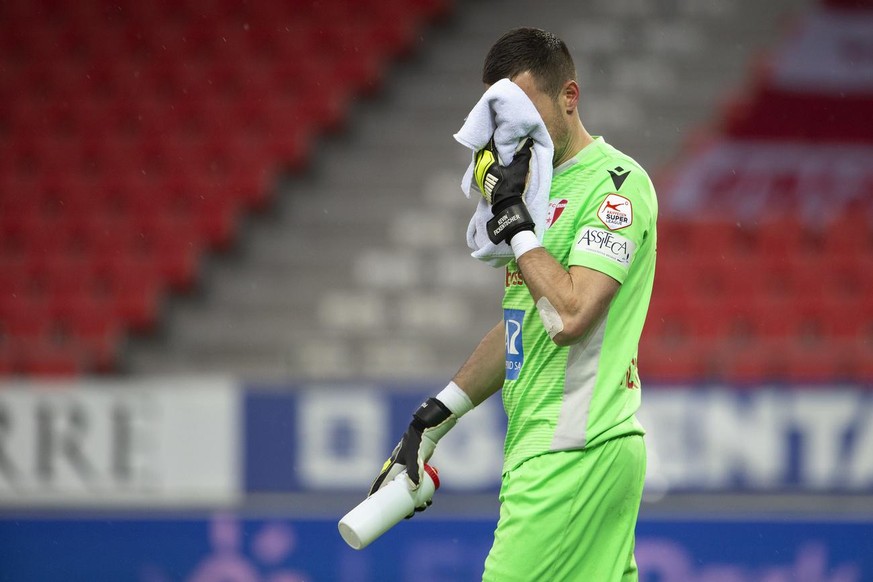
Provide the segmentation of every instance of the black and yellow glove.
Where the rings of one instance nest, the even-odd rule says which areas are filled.
[[[515,155],[512,162],[506,166],[501,166],[493,139],[481,150],[475,154],[474,179],[485,199],[490,205],[494,217],[487,223],[489,239],[495,244],[504,241],[508,243],[516,233],[526,230],[534,230],[535,225],[523,200],[529,177],[532,154],[533,139],[528,138]]]
[[[438,441],[457,423],[457,416],[437,398],[431,397],[418,408],[413,415],[413,420],[372,484],[368,495],[372,495],[402,472],[406,471],[413,490],[419,487],[424,476],[424,464],[430,459]],[[416,509],[416,511],[423,511],[430,503]]]

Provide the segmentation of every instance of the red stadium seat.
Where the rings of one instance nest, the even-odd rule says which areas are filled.
[[[822,237],[823,251],[828,257],[838,258],[860,254],[868,254],[873,253],[873,229],[862,220],[847,220],[846,226],[835,226],[829,229]]]
[[[113,369],[121,334],[122,326],[121,321],[115,317],[110,305],[98,299],[91,293],[80,293],[55,297],[50,306],[54,321],[72,344],[77,345],[84,355],[86,369],[105,372]]]
[[[816,383],[827,381],[839,381],[850,380],[852,375],[851,362],[852,354],[833,342],[807,342],[795,340],[787,345],[785,351],[788,361],[788,365],[782,377],[786,381],[802,384],[807,382]]]
[[[0,375],[7,376],[17,373],[15,352],[11,343],[8,339],[0,338]]]
[[[645,323],[643,335],[644,340],[650,338],[656,341],[668,343],[688,342],[692,335],[692,331],[688,320],[687,303],[685,297],[667,297],[662,295],[652,301]]]
[[[865,300],[869,302],[873,294],[873,253],[857,253],[838,257],[829,257],[827,261],[827,272],[826,281],[828,293],[836,299],[848,298]]]
[[[727,258],[748,253],[751,243],[746,227],[733,220],[721,221],[689,222],[686,227],[688,231],[688,245],[682,254],[701,257],[705,259],[714,260],[720,257]]]
[[[94,278],[93,263],[90,257],[80,254],[72,253],[68,255],[59,253],[30,262],[30,275],[33,285],[42,290],[48,298],[52,298],[90,292],[94,287]]]
[[[130,226],[140,234],[138,244],[128,250],[128,256],[135,257],[153,266],[154,272],[159,279],[166,282],[169,287],[177,291],[190,291],[196,279],[196,266],[201,254],[202,245],[197,233],[186,229],[187,223],[180,220],[174,220],[172,216],[154,214],[131,218]]]
[[[0,320],[5,335],[16,338],[30,340],[47,338],[53,333],[53,321],[49,312],[47,299],[39,295],[23,294],[21,295],[7,295],[0,298]]]
[[[100,261],[97,266],[97,276],[98,284],[103,290],[106,303],[114,314],[130,329],[139,332],[149,331],[157,325],[161,298],[166,286],[156,272],[156,265],[148,261],[136,260],[130,257],[114,257],[104,261]]]
[[[789,258],[808,251],[813,242],[813,235],[797,219],[775,219],[763,221],[759,224],[752,226],[749,237],[754,253],[771,261]]]
[[[31,283],[30,279],[31,273],[31,268],[26,259],[19,255],[7,254],[0,254],[0,297],[6,297],[22,295],[27,293]]]
[[[764,86],[759,89],[725,124],[725,133],[733,138],[797,141],[870,142],[870,135],[864,124],[858,122],[873,115],[873,106],[867,94],[844,94],[793,92]],[[827,123],[808,123],[809,119],[827,119]]]
[[[166,182],[160,188],[163,198],[162,204],[163,214],[178,223],[188,225],[187,232],[193,225],[194,231],[205,245],[217,249],[227,249],[235,238],[237,217],[244,202],[255,198],[248,190],[264,190],[263,185],[245,184],[238,184],[229,180],[222,189],[215,186],[213,181],[178,178]]]
[[[24,374],[32,376],[55,377],[66,377],[79,375],[85,371],[80,352],[74,344],[59,344],[52,342],[34,342],[25,347],[17,354],[18,366]]]
[[[711,364],[712,348],[703,342],[697,340],[673,342],[661,342],[654,339],[646,339],[640,342],[638,361],[641,379],[643,383],[652,382],[662,383],[667,382],[680,382],[685,381],[689,378],[694,378],[701,382],[712,378],[713,370]]]
[[[780,354],[767,342],[749,341],[745,343],[738,343],[715,350],[713,359],[718,363],[718,376],[721,381],[744,385],[766,382],[779,378],[784,368],[784,364],[780,360]]]

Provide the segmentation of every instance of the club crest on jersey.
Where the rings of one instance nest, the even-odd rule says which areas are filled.
[[[568,203],[567,199],[562,199],[560,200],[556,200],[550,201],[545,225],[548,230],[561,216]]]
[[[629,199],[616,193],[610,193],[601,205],[598,211],[598,217],[605,226],[611,230],[618,230],[631,226],[633,218],[632,205]]]

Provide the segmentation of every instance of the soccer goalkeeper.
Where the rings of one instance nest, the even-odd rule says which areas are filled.
[[[421,482],[423,466],[438,442],[462,415],[501,389],[508,419],[499,518],[482,580],[500,582],[596,582],[638,580],[633,554],[634,534],[644,480],[646,458],[642,428],[634,416],[641,403],[636,351],[650,299],[655,267],[657,202],[651,180],[636,162],[584,128],[578,112],[580,93],[573,62],[564,42],[543,30],[524,28],[508,31],[491,48],[484,63],[483,80],[486,86],[508,77],[526,93],[540,114],[554,143],[553,176],[549,201],[555,210],[541,243],[523,200],[532,153],[529,140],[506,167],[500,165],[496,154],[487,148],[476,155],[476,179],[501,226],[494,238],[511,244],[515,258],[507,267],[503,320],[486,335],[446,388],[415,410],[412,422],[371,487],[371,494],[404,470],[415,488]]]

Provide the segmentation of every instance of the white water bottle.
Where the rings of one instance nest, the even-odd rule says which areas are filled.
[[[429,465],[425,464],[422,482],[417,490],[412,491],[404,470],[385,486],[363,501],[343,517],[338,524],[339,532],[348,545],[355,549],[362,549],[371,543],[400,521],[411,514],[415,508],[423,505],[432,498],[435,490],[439,488],[439,479],[437,470]]]

